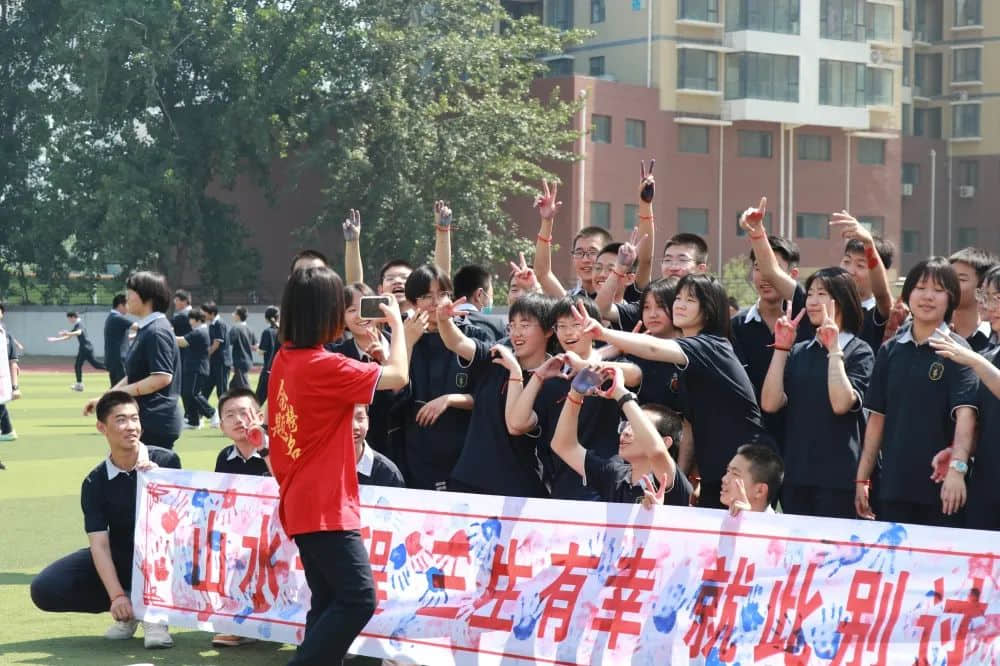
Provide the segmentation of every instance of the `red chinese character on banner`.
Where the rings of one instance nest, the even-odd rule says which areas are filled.
[[[473,614],[470,619],[470,627],[502,631],[511,631],[513,624],[512,618],[501,619],[499,615],[505,602],[512,602],[517,600],[521,593],[516,590],[517,579],[530,579],[532,575],[531,565],[520,565],[516,563],[517,540],[512,538],[507,551],[507,563],[503,562],[504,546],[495,545],[489,582],[485,594],[474,604],[477,610],[492,603],[492,612],[486,616]],[[500,577],[506,578],[506,586],[500,589]]]
[[[254,612],[261,612],[269,610],[271,606],[264,592],[266,586],[270,594],[270,599],[277,598],[279,587],[272,562],[272,558],[280,546],[280,536],[276,533],[268,540],[268,531],[270,516],[263,515],[259,537],[243,536],[242,547],[250,549],[251,554],[248,560],[245,575],[239,585],[240,590],[246,594],[252,580],[257,579],[252,597]]]
[[[736,654],[736,645],[731,640],[737,619],[738,606],[737,599],[748,596],[752,588],[746,584],[753,580],[755,569],[754,564],[749,564],[746,557],[740,558],[735,575],[726,569],[726,557],[717,557],[715,569],[706,569],[703,573],[703,582],[698,592],[693,612],[695,619],[684,638],[689,647],[690,657],[696,657],[700,652],[705,658],[709,656],[717,642],[719,643],[717,660],[722,663],[734,661]],[[721,599],[724,599],[721,616],[718,621],[714,621]]]
[[[568,553],[563,554],[553,553],[550,560],[553,565],[562,566],[563,570],[553,582],[540,592],[540,597],[546,600],[539,626],[538,636],[543,638],[548,621],[555,620],[559,623],[554,633],[554,639],[559,642],[567,637],[569,623],[582,587],[586,581],[586,575],[573,573],[573,569],[597,569],[601,558],[594,556],[579,556],[579,545],[571,542]]]
[[[941,621],[939,631],[941,645],[946,645],[954,639],[954,646],[947,654],[947,666],[958,666],[963,664],[966,653],[966,642],[972,620],[978,617],[983,617],[987,609],[987,604],[980,601],[985,579],[977,577],[972,580],[972,584],[966,599],[944,599],[944,581],[941,577],[935,581],[935,604],[939,604],[944,600],[944,613],[958,615],[957,628],[953,627],[957,621],[943,618],[940,614],[926,614],[919,616],[916,623],[922,630],[919,648],[919,663],[928,663],[928,647],[933,635],[933,631],[939,620]]]
[[[225,534],[214,529],[216,514],[216,510],[210,510],[208,514],[205,543],[202,545],[202,531],[200,527],[194,527],[191,581],[192,587],[196,590],[225,595],[226,551],[226,538]],[[213,557],[213,550],[218,552],[217,557]],[[204,549],[204,566],[202,562],[202,553]],[[213,581],[213,568],[217,577]],[[213,567],[213,559],[217,560]]]
[[[895,585],[891,581],[882,582],[883,575],[876,571],[860,570],[855,572],[850,588],[848,601],[846,607],[851,619],[840,624],[842,639],[832,662],[832,666],[846,663],[850,666],[861,666],[864,652],[877,653],[878,658],[874,666],[885,666],[890,637],[898,620],[909,572],[901,572]],[[854,655],[848,658],[849,651]]]
[[[388,575],[385,568],[388,563],[391,549],[392,532],[383,530],[373,530],[369,527],[363,527],[361,531],[362,538],[369,543],[369,557],[376,588],[376,594],[377,604],[375,614],[382,613],[381,603],[388,598],[387,591],[382,587],[387,581]]]
[[[642,626],[639,622],[625,620],[625,613],[636,614],[641,613],[642,603],[638,600],[642,594],[650,592],[654,587],[654,578],[647,576],[641,576],[642,572],[652,573],[656,566],[656,559],[643,558],[644,548],[639,546],[634,557],[622,557],[618,563],[618,573],[607,578],[606,587],[613,590],[611,596],[603,601],[601,609],[612,613],[611,617],[595,617],[590,628],[609,633],[608,648],[616,648],[619,634],[639,635]],[[628,595],[622,596],[627,589]]]
[[[419,600],[425,606],[417,610],[416,614],[420,615],[451,619],[457,618],[460,610],[459,606],[442,605],[448,602],[448,591],[466,591],[465,577],[455,575],[459,560],[464,560],[467,565],[471,563],[468,536],[464,530],[459,530],[447,541],[435,541],[432,548],[432,555],[435,556],[436,564],[425,572],[428,587]],[[447,573],[442,567],[442,562],[450,563],[450,569]]]
[[[822,596],[819,592],[809,595],[814,574],[817,568],[816,564],[808,565],[800,589],[796,593],[796,583],[802,566],[797,564],[790,567],[787,580],[784,584],[779,580],[773,588],[768,606],[768,611],[761,640],[754,649],[754,661],[761,661],[778,654],[785,654],[784,661],[787,666],[804,666],[810,662],[812,648],[801,639],[803,621],[822,606]],[[792,623],[787,622],[790,616],[794,617]]]

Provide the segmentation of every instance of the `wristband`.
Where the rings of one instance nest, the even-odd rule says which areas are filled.
[[[760,233],[762,234],[749,234],[749,238],[753,240],[759,240],[767,238],[765,233]]]
[[[654,220],[656,216],[651,215],[647,216],[640,215],[638,219],[645,220]]]
[[[567,394],[567,400],[581,407],[583,403],[583,399],[577,399],[573,398],[571,394]]]
[[[870,270],[874,269],[878,266],[879,260],[875,248],[872,246],[866,246],[865,251],[865,255],[867,259],[867,265]]]
[[[437,231],[445,233],[450,232],[451,226],[435,225]]]
[[[769,347],[776,351],[790,352],[792,348],[788,347],[782,347],[775,344],[768,345],[768,348]]]
[[[540,234],[537,235],[537,240],[538,240],[547,244],[550,244],[552,240],[551,236],[547,237],[543,236]]]
[[[828,358],[836,358],[834,357],[844,358],[845,355],[843,351],[839,351],[835,352],[828,352]]]
[[[623,408],[625,403],[632,401],[637,401],[637,397],[634,393],[630,392],[626,392],[623,396],[616,401],[619,409]]]
[[[870,488],[871,484],[871,480],[856,480],[855,482],[856,484],[865,486],[866,488]]]
[[[523,378],[519,378],[509,377],[507,382],[512,382],[523,383]]]

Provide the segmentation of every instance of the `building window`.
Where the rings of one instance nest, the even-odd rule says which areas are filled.
[[[982,48],[965,48],[952,50],[953,70],[952,79],[956,82],[962,82],[981,81],[981,60]]]
[[[795,139],[797,146],[798,159],[802,160],[831,161],[831,139],[829,136],[802,134],[797,134]]]
[[[829,239],[829,226],[828,222],[829,218],[827,214],[800,213],[796,215],[796,235],[798,238],[817,239]]]
[[[605,56],[597,56],[589,58],[589,75],[596,77],[603,76],[605,73]]]
[[[942,94],[942,54],[936,54],[919,54],[915,56],[914,69],[916,88],[912,93],[916,96],[930,97]]]
[[[957,138],[965,138],[980,137],[980,116],[981,104],[959,104],[952,106],[952,137]]]
[[[865,86],[866,80],[866,68],[864,64],[850,62],[826,60],[820,60],[820,78],[819,103],[823,105],[851,107],[861,107],[866,106]]]
[[[799,17],[800,13],[799,0],[727,0],[726,7],[726,31],[749,30],[790,34],[799,34]]]
[[[919,182],[919,172],[920,168],[918,164],[912,163],[903,163],[902,168],[902,183],[916,186]]]
[[[719,23],[718,4],[718,0],[679,0],[678,5],[678,19],[695,20],[715,23]]]
[[[955,0],[955,26],[959,26],[982,25],[981,6],[981,0]]]
[[[718,65],[718,54],[712,51],[686,49],[679,49],[678,58],[678,88],[718,91],[717,71]]]
[[[604,0],[591,0],[591,15],[590,22],[593,24],[604,22],[606,17],[606,9]]]
[[[913,132],[915,136],[938,139],[942,138],[942,116],[940,108],[929,108],[927,109],[917,108],[913,110],[914,117],[913,122]]]
[[[765,232],[770,233],[772,226],[772,212],[766,211],[764,216],[763,223]],[[747,232],[743,229],[739,223],[739,221],[742,215],[743,211],[739,211],[736,216],[736,228],[737,236],[742,237],[746,236]]]
[[[611,143],[611,116],[593,114],[591,118],[592,122],[592,127],[591,138],[594,143]]]
[[[636,148],[645,148],[645,123],[643,120],[631,119],[626,119],[625,124],[625,142],[626,146]]]
[[[903,0],[903,30],[909,31],[912,30],[912,8],[913,0]]]
[[[764,131],[738,130],[739,148],[739,156],[743,157],[772,158],[772,133]]]
[[[891,70],[880,68],[866,68],[866,97],[868,106],[892,106],[893,100],[893,74]]]
[[[978,246],[978,229],[974,227],[961,227],[957,229],[956,242],[957,240],[957,247],[974,247]]]
[[[590,226],[595,226],[610,230],[610,202],[590,201]]]
[[[624,222],[626,231],[631,231],[638,225],[638,204],[626,204],[624,208]]]
[[[911,104],[901,104],[901,110],[902,132],[904,136],[913,136],[912,115],[913,113]]]
[[[961,186],[968,186],[977,187],[979,183],[979,163],[975,160],[960,160],[958,163],[958,184]]]
[[[859,223],[863,226],[873,235],[878,237],[882,237],[884,233],[884,218],[879,216],[860,216],[857,218]]]
[[[573,10],[574,0],[549,0],[546,4],[547,13],[546,22],[549,26],[562,30],[569,30],[573,28]]]
[[[942,36],[943,13],[943,2],[930,2],[926,0],[917,0],[916,5],[915,33],[913,38],[918,41],[932,42],[941,40]]]
[[[861,0],[821,0],[820,9],[820,36],[824,38],[845,41],[865,41],[865,3]]]
[[[748,98],[780,101],[797,102],[799,98],[799,57],[759,53],[743,53],[726,54],[726,99],[741,99]]]
[[[868,2],[866,5],[866,14],[865,21],[867,36],[868,39],[882,42],[893,42],[894,30],[894,16],[895,8],[888,5],[879,4]]]
[[[707,154],[709,151],[709,128],[707,127],[684,125],[678,125],[678,150],[682,153],[698,153]]]
[[[859,138],[857,144],[857,153],[859,164],[877,165],[881,165],[885,164],[885,151],[886,141],[881,139]]]
[[[703,209],[678,208],[678,233],[690,233],[697,234],[703,237],[707,236],[709,232],[708,219],[708,209]]]
[[[552,77],[561,76],[569,76],[573,74],[573,66],[574,62],[571,57],[557,57],[548,61],[548,76]]]
[[[903,51],[902,74],[902,84],[905,88],[911,85],[912,66],[911,64],[913,56],[912,52],[912,48],[905,48],[904,46]]]
[[[903,253],[912,254],[919,253],[920,241],[920,232],[916,230],[902,230],[902,249]]]

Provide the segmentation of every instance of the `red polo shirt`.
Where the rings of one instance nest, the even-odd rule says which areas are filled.
[[[370,404],[382,369],[378,364],[360,362],[320,348],[294,348],[285,346],[275,355],[269,381],[267,402],[270,444],[270,461],[280,488],[280,519],[288,536],[321,531],[360,530],[359,495],[352,432],[354,404]]]

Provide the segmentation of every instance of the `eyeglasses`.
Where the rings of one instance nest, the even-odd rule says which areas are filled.
[[[676,256],[666,255],[661,260],[661,265],[684,266],[693,263],[694,259],[686,255],[680,255]]]
[[[417,297],[417,304],[424,306],[434,304],[444,298],[450,298],[450,292],[441,292],[439,293],[430,293]]]
[[[585,251],[578,249],[571,253],[574,258],[579,259],[587,258],[592,260],[597,258],[600,252],[596,249]]]
[[[534,330],[540,326],[537,322],[531,321],[524,321],[517,323],[508,323],[505,329],[508,335],[514,332],[520,333],[522,334]]]
[[[976,289],[976,299],[979,304],[991,308],[1000,308],[1000,293],[992,292],[982,289]]]
[[[578,332],[582,331],[583,327],[580,323],[575,323],[573,324],[558,324],[555,326],[555,330],[560,333],[571,332]]]
[[[627,420],[623,420],[618,424],[618,428],[617,430],[619,435],[623,434],[627,431],[631,434],[631,423]]]

